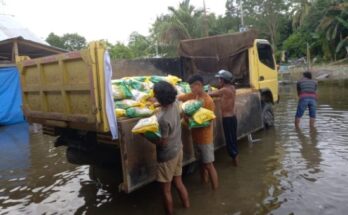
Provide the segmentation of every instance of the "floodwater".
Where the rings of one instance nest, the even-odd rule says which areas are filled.
[[[303,119],[299,131],[294,128],[293,121],[297,103],[294,85],[281,86],[281,102],[275,107],[276,123],[275,128],[254,134],[254,138],[261,140],[251,145],[245,140],[239,141],[241,166],[234,168],[224,148],[216,152],[216,166],[220,179],[220,188],[216,191],[212,191],[209,186],[200,184],[198,172],[184,177],[184,182],[188,189],[191,202],[191,209],[183,209],[177,196],[174,191],[175,213],[204,215],[221,214],[347,214],[348,203],[348,88],[347,83],[320,84],[317,125],[315,129],[308,129],[308,113]],[[64,147],[54,149],[52,136],[29,133],[26,123],[0,128],[0,214],[163,214],[163,209],[159,189],[155,182],[130,194],[119,193],[115,184],[104,185],[99,179],[96,183],[89,178],[89,166],[78,166],[66,162]]]

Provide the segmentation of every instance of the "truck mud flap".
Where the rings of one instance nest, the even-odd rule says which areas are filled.
[[[262,113],[261,102],[261,98],[259,92],[253,92],[251,93],[237,95],[236,101],[235,105],[236,105],[237,118],[238,122],[237,129],[237,133],[238,139],[242,138],[246,136],[250,133],[254,132],[263,128]]]

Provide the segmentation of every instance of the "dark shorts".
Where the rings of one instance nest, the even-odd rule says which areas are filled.
[[[234,158],[238,155],[237,140],[237,120],[236,116],[232,116],[234,117],[223,117],[223,126],[226,144],[227,149],[229,154],[232,158]]]
[[[309,109],[309,114],[310,118],[316,118],[316,112],[317,102],[315,98],[305,97],[307,98],[301,98],[298,103],[296,114],[296,118],[300,118],[302,117],[304,113],[307,108]]]

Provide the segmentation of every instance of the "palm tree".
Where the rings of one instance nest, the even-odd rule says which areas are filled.
[[[310,0],[295,0],[294,3],[294,7],[292,10],[292,25],[293,29],[296,29],[303,25],[305,18],[309,13],[311,6],[312,5]]]
[[[170,48],[168,49],[173,51],[168,55],[175,55],[175,50],[180,40],[195,38],[203,36],[202,20],[203,10],[195,10],[194,6],[190,5],[190,0],[185,0],[180,3],[178,8],[168,7],[169,14],[164,16],[158,17],[151,30],[153,36],[160,44],[163,47]]]
[[[325,35],[327,40],[333,45],[335,54],[336,55],[340,56],[344,54],[344,47],[348,46],[348,3],[336,3],[330,7],[327,11],[325,15],[321,20],[316,32],[320,32]]]

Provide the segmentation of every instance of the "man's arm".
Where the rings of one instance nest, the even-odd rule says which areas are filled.
[[[297,93],[299,97],[300,95],[300,90],[301,92],[300,85],[300,84],[301,83],[297,82]]]
[[[181,94],[183,95],[178,95],[177,98],[179,101],[184,102],[188,100],[190,100],[191,97],[190,94]]]
[[[209,96],[214,97],[218,97],[222,96],[223,92],[223,89],[219,89],[219,90],[208,93]]]
[[[168,138],[158,138],[160,139],[156,139],[152,140],[148,139],[147,140],[154,144],[159,146],[163,146],[167,144],[168,142]],[[142,136],[146,137],[143,135],[142,135]]]

